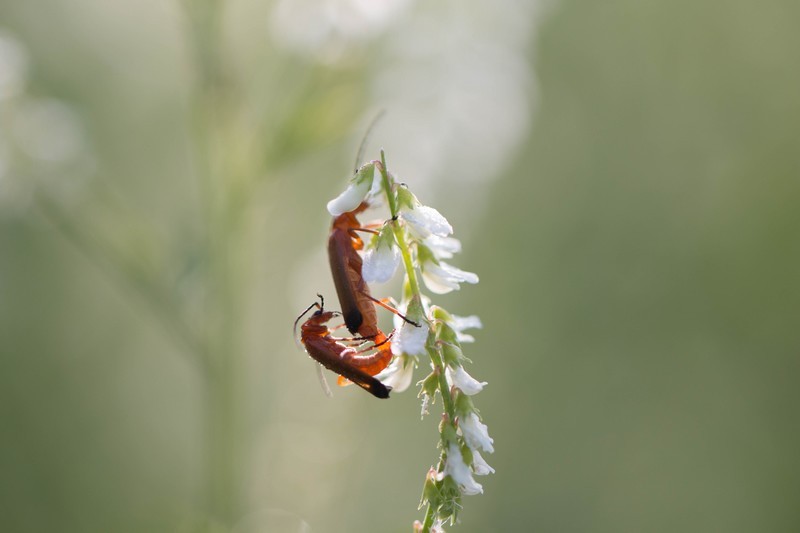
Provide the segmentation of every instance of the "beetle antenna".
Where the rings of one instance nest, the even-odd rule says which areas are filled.
[[[363,137],[358,150],[355,162],[354,169],[354,174],[358,172],[359,167],[364,154],[364,150],[369,137],[373,129],[386,112],[385,109],[381,109],[375,116],[370,123]]]
[[[295,321],[293,327],[293,335],[295,343],[299,348],[300,346],[297,339],[297,335],[296,328],[301,318],[309,312],[313,307],[318,307],[321,311],[322,307],[318,302],[314,302],[299,315]],[[318,294],[318,295],[322,301],[322,296]]]

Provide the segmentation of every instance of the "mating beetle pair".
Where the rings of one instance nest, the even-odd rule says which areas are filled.
[[[308,354],[319,363],[339,375],[338,384],[345,385],[350,381],[379,398],[388,398],[390,389],[374,377],[388,366],[392,358],[390,335],[386,336],[378,327],[375,305],[380,305],[393,312],[411,324],[419,326],[385,303],[372,297],[362,274],[362,259],[358,252],[363,248],[363,242],[357,232],[378,233],[375,229],[362,226],[356,216],[369,207],[363,201],[356,209],[340,214],[334,218],[328,242],[328,251],[331,270],[342,312],[324,311],[324,298],[319,294],[320,301],[309,306],[295,321],[295,330],[300,319],[314,307],[318,309],[301,327],[301,340]],[[344,317],[344,324],[353,336],[348,338],[334,338],[327,323],[339,314]],[[367,341],[372,343],[364,348],[347,345]]]

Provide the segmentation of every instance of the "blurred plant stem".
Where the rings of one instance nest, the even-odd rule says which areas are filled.
[[[159,321],[185,349],[185,353],[192,355],[192,363],[199,363],[204,350],[196,333],[183,318],[174,301],[169,297],[166,287],[160,286],[145,269],[137,265],[122,254],[110,243],[91,231],[88,227],[72,217],[56,202],[52,201],[46,194],[36,193],[35,204],[39,211],[63,237],[88,258],[112,280],[120,284],[124,290],[137,297],[152,311]]]
[[[202,374],[205,440],[205,471],[203,504],[204,530],[230,529],[241,514],[242,411],[243,312],[250,271],[247,241],[253,237],[247,222],[259,159],[251,157],[238,143],[236,86],[226,74],[222,33],[222,3],[216,0],[185,0],[186,29],[195,75],[191,96],[192,165],[201,195],[201,235],[202,277],[197,288],[203,294],[203,308],[199,316],[190,321],[188,312],[191,305],[164,271],[147,263],[130,242],[106,238],[75,212],[71,212],[43,192],[36,195],[36,207],[64,237],[125,289],[139,297],[162,327],[181,343]]]
[[[234,87],[225,70],[223,35],[223,3],[217,0],[187,0],[185,4],[189,23],[189,33],[195,72],[192,107],[194,143],[194,161],[203,204],[207,281],[203,331],[208,352],[206,370],[206,499],[206,512],[211,520],[225,527],[232,527],[240,512],[241,465],[239,460],[242,456],[241,421],[242,406],[241,373],[242,356],[241,329],[244,286],[248,277],[246,273],[244,220],[248,194],[246,190],[250,174],[246,160],[237,160],[238,151],[235,147],[235,102]]]

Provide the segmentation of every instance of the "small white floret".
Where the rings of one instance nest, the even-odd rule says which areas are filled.
[[[467,464],[464,461],[461,451],[456,444],[450,443],[448,447],[447,459],[444,470],[446,475],[451,476],[461,489],[464,495],[475,495],[483,492],[482,486],[474,480],[472,472]]]
[[[374,163],[367,163],[360,168],[350,182],[346,190],[336,198],[328,202],[327,209],[332,216],[337,216],[355,209],[365,200],[373,185],[375,173]]]
[[[488,434],[488,427],[480,421],[476,413],[472,412],[467,415],[459,419],[459,427],[468,446],[473,450],[483,450],[489,453],[494,453],[493,440]]]
[[[477,450],[472,450],[473,458],[473,462],[472,466],[475,475],[487,475],[491,473],[495,473],[495,469],[490,466],[483,458]]]
[[[414,365],[414,360],[404,356],[400,356],[395,358],[391,364],[383,371],[375,377],[385,385],[392,388],[393,392],[404,392],[410,385],[413,377]]]
[[[367,181],[363,181],[359,183],[351,183],[344,192],[343,192],[336,198],[327,203],[327,209],[332,216],[338,216],[346,212],[354,210],[359,206],[366,196],[370,189],[371,182]]]
[[[445,371],[446,378],[448,385],[458,387],[465,395],[472,396],[482,391],[484,386],[488,384],[487,382],[479,382],[466,372],[462,366],[458,366],[454,369],[448,366]]]
[[[434,263],[436,262],[428,261],[423,264],[422,277],[427,287],[433,292],[439,294],[444,294],[460,288],[460,283],[464,282],[473,284],[478,283],[479,279],[476,274],[459,269],[444,262]]]
[[[394,354],[421,355],[425,353],[425,346],[429,331],[429,326],[427,322],[423,321],[417,321],[419,326],[404,322],[395,337],[392,343],[392,351]]]
[[[384,283],[391,279],[394,275],[399,265],[401,258],[401,254],[399,250],[396,246],[383,246],[379,246],[368,250],[365,255],[362,267],[362,276],[367,283]]]
[[[474,342],[475,340],[473,336],[469,334],[463,333],[464,330],[469,329],[478,329],[482,328],[482,324],[478,316],[474,315],[463,317],[455,315],[451,315],[451,319],[448,323],[456,333],[457,340],[461,343],[470,342]]]
[[[452,258],[454,254],[461,252],[461,241],[453,237],[443,237],[436,235],[431,235],[424,240],[424,245],[428,247],[437,259],[445,259]]]
[[[420,239],[425,239],[433,235],[445,237],[453,233],[453,229],[445,217],[432,207],[422,205],[418,205],[413,209],[401,211],[401,218],[406,221],[411,232]]]

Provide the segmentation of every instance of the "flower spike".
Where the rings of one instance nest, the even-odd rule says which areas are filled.
[[[432,294],[443,294],[460,289],[461,283],[478,284],[479,276],[446,263],[462,250],[461,242],[452,236],[454,228],[436,208],[422,204],[406,185],[399,185],[388,170],[383,152],[380,159],[362,166],[343,193],[327,205],[333,215],[355,209],[367,198],[370,206],[376,206],[378,197],[382,194],[390,214],[364,251],[362,275],[366,282],[386,282],[393,277],[399,264],[403,264],[404,276],[403,291],[398,308],[405,320],[395,317],[395,331],[391,339],[391,352],[395,356],[390,365],[375,377],[395,392],[406,390],[413,380],[413,372],[419,361],[428,356],[430,373],[418,382],[422,416],[428,414],[440,396],[443,411],[439,425],[439,458],[436,466],[431,468],[425,478],[421,506],[427,506],[424,521],[415,521],[413,530],[427,533],[442,531],[445,521],[454,524],[462,507],[462,496],[482,494],[484,488],[473,478],[496,472],[481,455],[494,452],[494,441],[489,435],[487,425],[482,422],[472,401],[486,388],[487,382],[473,378],[463,366],[471,361],[463,353],[461,344],[474,341],[473,337],[463,331],[482,327],[479,317],[454,315],[437,305],[433,305],[424,293],[422,283]]]

